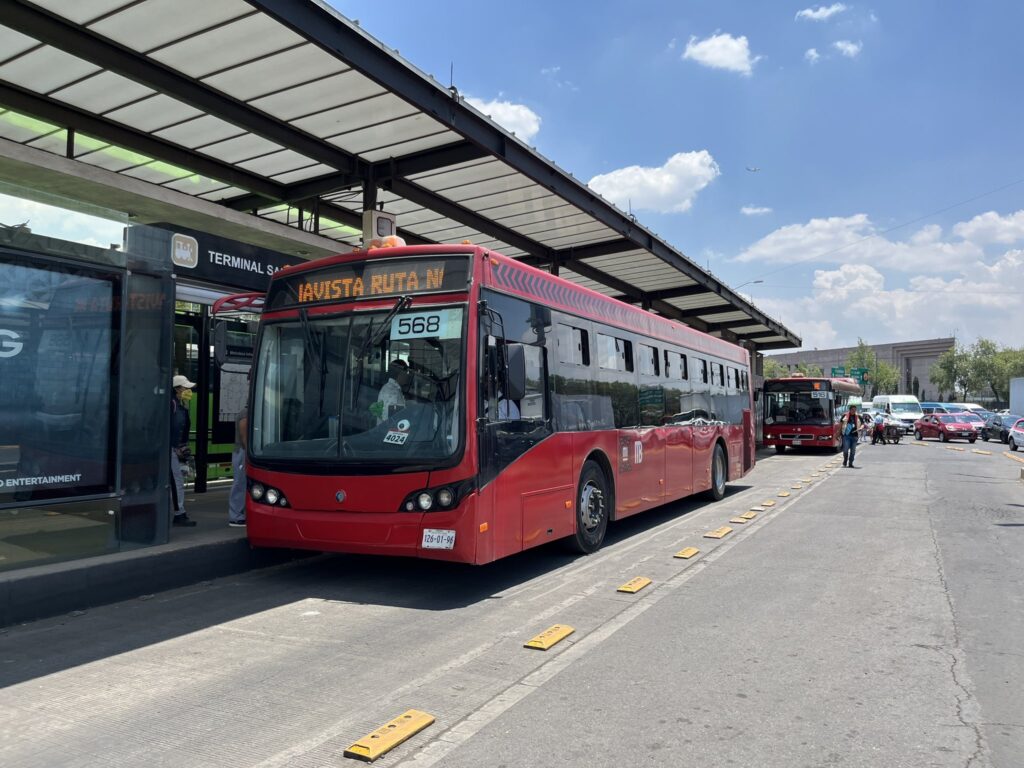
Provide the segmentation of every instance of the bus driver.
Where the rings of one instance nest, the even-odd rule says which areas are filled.
[[[378,424],[386,420],[395,413],[405,407],[406,403],[404,392],[412,381],[412,373],[404,360],[396,359],[388,365],[388,380],[381,388],[376,402],[371,406],[371,410],[378,419]]]

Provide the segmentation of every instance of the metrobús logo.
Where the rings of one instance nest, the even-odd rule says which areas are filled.
[[[20,341],[20,335],[14,331],[6,329],[0,329],[0,358],[10,358],[18,355],[24,347],[24,343]]]
[[[194,238],[187,235],[175,233],[172,237],[171,246],[171,258],[174,265],[184,268],[193,269],[197,267],[199,259],[198,253],[199,249],[198,241]]]

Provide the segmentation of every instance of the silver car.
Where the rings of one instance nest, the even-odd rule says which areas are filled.
[[[1008,431],[1008,444],[1011,451],[1016,451],[1020,448],[1024,447],[1024,418],[1017,420]]]

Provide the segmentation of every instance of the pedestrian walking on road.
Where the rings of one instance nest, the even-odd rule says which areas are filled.
[[[246,527],[246,475],[245,471],[246,463],[248,410],[246,406],[238,415],[236,419],[235,443],[232,455],[232,464],[233,478],[229,498],[229,505],[228,514],[230,527]]]
[[[857,445],[859,438],[859,420],[857,414],[857,410],[855,405],[850,405],[848,412],[842,418],[840,422],[843,454],[843,466],[853,468]]]

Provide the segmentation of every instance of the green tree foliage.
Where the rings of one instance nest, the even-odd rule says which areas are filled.
[[[967,356],[969,365],[968,386],[970,391],[980,395],[991,395],[997,403],[1003,404],[1009,401],[1009,382],[1011,378],[1024,375],[1024,349],[1001,348],[993,341],[983,338],[978,340],[968,349],[964,351]]]
[[[898,392],[899,378],[899,370],[894,366],[883,361],[876,361],[876,365],[873,371],[873,376],[870,380],[874,387],[874,394],[894,394]]]
[[[873,349],[858,337],[858,343],[856,348],[850,352],[846,359],[845,364],[848,373],[855,368],[861,368],[866,369],[864,380],[864,399],[868,400],[876,394],[881,394],[889,391],[880,387],[879,372],[879,362]],[[888,383],[889,375],[886,371],[881,381]],[[895,381],[898,382],[898,373]]]
[[[942,353],[935,364],[930,369],[929,376],[932,382],[943,392],[951,392],[955,398],[958,390],[966,401],[970,377],[970,354],[961,347],[957,346]]]
[[[823,375],[822,367],[802,362],[797,365],[797,371],[809,377],[822,377]]]
[[[765,357],[763,361],[763,374],[765,378],[779,378],[788,375],[788,369],[772,357]]]

